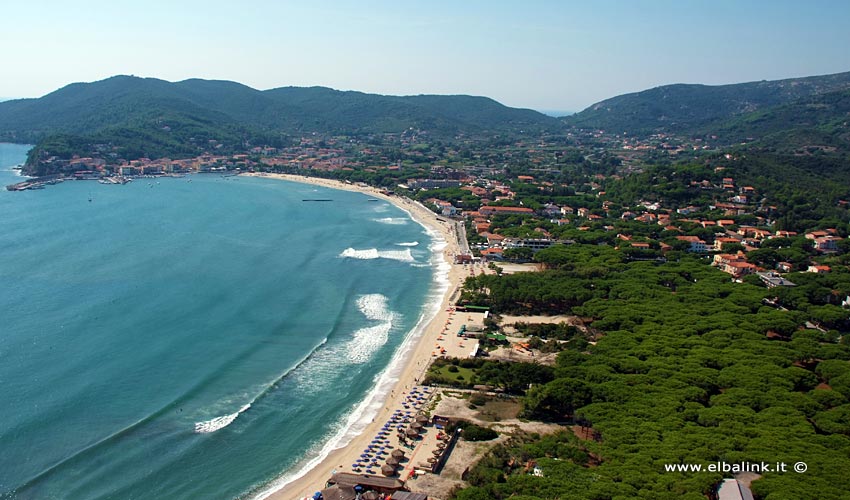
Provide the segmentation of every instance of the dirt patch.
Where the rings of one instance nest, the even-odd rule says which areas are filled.
[[[512,274],[520,272],[540,272],[543,268],[542,264],[536,263],[521,264],[511,263],[496,263],[495,265],[501,269],[502,274]]]
[[[484,405],[477,408],[476,417],[482,421],[489,422],[500,422],[505,420],[516,419],[521,409],[521,405],[517,401],[511,400],[501,400],[497,399],[487,401]]]
[[[448,460],[439,475],[429,474],[421,474],[405,483],[411,491],[424,493],[428,494],[429,499],[436,500],[443,500],[449,498],[453,490],[468,485],[462,478],[468,469],[469,469],[495,445],[508,439],[506,435],[490,441],[473,443],[459,440],[455,446]]]
[[[470,398],[476,392],[461,390],[442,390],[439,403],[433,413],[446,417],[462,419],[496,430],[500,435],[494,440],[482,442],[470,442],[460,439],[455,446],[444,467],[439,475],[427,474],[418,475],[407,482],[410,491],[426,493],[435,500],[446,500],[455,488],[468,485],[462,479],[465,473],[493,447],[508,440],[515,433],[534,433],[545,434],[565,429],[562,426],[537,422],[526,422],[517,418],[520,408],[519,402],[514,399],[504,399],[489,395],[486,403],[475,408],[469,408]]]
[[[502,326],[513,325],[517,323],[539,324],[550,323],[554,324],[565,323],[571,326],[574,326],[582,331],[586,331],[586,326],[580,317],[569,315],[543,316],[545,315],[523,316],[502,315],[500,325]]]

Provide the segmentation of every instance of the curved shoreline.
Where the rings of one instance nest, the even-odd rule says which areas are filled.
[[[459,252],[456,235],[451,231],[453,226],[439,220],[435,214],[420,204],[407,199],[386,195],[374,188],[348,184],[340,181],[287,174],[242,174],[252,176],[292,181],[348,191],[360,192],[386,201],[405,211],[412,219],[432,233],[432,245],[444,244],[442,249],[435,248],[432,256],[442,255],[442,263],[437,262],[436,291],[442,292],[442,297],[432,303],[439,306],[431,310],[423,311],[423,315],[386,369],[377,376],[376,389],[355,407],[340,430],[327,441],[313,458],[306,459],[295,471],[277,478],[251,499],[296,500],[323,488],[326,480],[343,464],[350,464],[369,443],[371,438],[380,428],[381,422],[386,421],[393,409],[401,404],[404,391],[413,386],[424,373],[430,363],[431,348],[428,339],[440,332],[447,319],[450,299],[463,280],[462,270],[450,264],[452,257]],[[356,429],[356,421],[365,415],[372,416],[369,408],[375,408],[374,418],[361,429]],[[444,269],[445,277],[441,279],[439,267]]]

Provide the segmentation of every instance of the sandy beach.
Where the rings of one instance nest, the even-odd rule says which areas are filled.
[[[452,306],[464,278],[474,271],[471,266],[451,265],[448,275],[449,283],[437,313],[427,324],[415,347],[407,354],[401,374],[381,409],[368,426],[348,444],[331,452],[327,457],[301,477],[285,485],[278,491],[263,497],[278,500],[293,500],[300,499],[324,488],[326,480],[335,472],[352,472],[351,466],[396,411],[404,409],[405,399],[410,391],[422,377],[432,358],[432,354],[438,344],[446,356],[467,357],[473,346],[468,342],[457,338],[452,329],[456,329],[462,319],[455,316]],[[452,263],[459,250],[454,221],[439,221],[436,214],[421,205],[406,198],[385,195],[375,188],[324,179],[284,174],[244,174],[249,175],[313,184],[330,188],[361,192],[375,198],[386,200],[408,212],[419,223],[438,233],[448,243],[442,253],[446,263]],[[398,478],[405,479],[420,460],[414,457],[421,451],[418,446],[413,450],[404,449],[410,460],[402,464],[404,468],[399,470]],[[398,439],[393,436],[391,444],[395,447],[399,446]]]

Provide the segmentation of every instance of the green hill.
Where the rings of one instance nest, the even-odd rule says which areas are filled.
[[[533,111],[509,108],[487,98],[467,96],[386,96],[356,92],[343,92],[321,87],[305,88],[290,87],[261,91],[234,82],[193,79],[175,83],[151,78],[118,76],[97,82],[72,84],[38,99],[16,100],[0,103],[0,139],[23,141],[37,140],[56,133],[84,135],[101,134],[110,129],[147,127],[164,123],[174,129],[172,122],[201,124],[226,136],[236,132],[247,134],[260,131],[271,131],[293,134],[305,132],[334,133],[368,133],[401,132],[412,127],[437,136],[483,133],[517,133],[523,131],[557,130],[562,126],[558,120]]]
[[[784,151],[796,151],[800,153],[813,152],[817,150],[831,151],[840,150],[850,151],[850,90],[842,90],[833,92],[806,97],[791,103],[772,107],[735,117],[717,125],[709,133],[715,134],[729,142],[744,142],[750,140],[757,140],[759,146]]]
[[[707,130],[728,120],[776,106],[789,104],[799,100],[850,88],[850,72],[831,75],[715,86],[684,84],[669,85],[607,99],[591,106],[578,114],[561,119],[565,124],[576,127],[601,129],[614,133],[628,133],[632,135],[644,135],[659,132],[683,134],[690,134]]]

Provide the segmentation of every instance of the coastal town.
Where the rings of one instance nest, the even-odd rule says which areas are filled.
[[[258,172],[280,172],[294,175],[336,179],[362,186],[373,185],[421,201],[441,216],[464,222],[470,250],[457,256],[458,262],[491,261],[530,262],[535,252],[554,245],[574,243],[576,231],[599,235],[598,239],[637,259],[663,259],[672,248],[711,257],[713,265],[737,280],[753,274],[769,286],[794,286],[789,280],[780,280],[781,274],[796,271],[828,273],[834,256],[847,248],[846,236],[834,227],[825,227],[821,224],[796,231],[776,227],[779,207],[754,186],[739,182],[728,171],[740,160],[727,153],[701,168],[702,177],[687,173],[678,189],[687,190],[695,203],[642,195],[631,200],[609,190],[623,184],[624,177],[642,173],[645,163],[659,154],[674,157],[715,149],[699,140],[689,143],[673,136],[655,135],[643,140],[589,131],[580,135],[540,140],[533,145],[521,140],[506,147],[489,147],[475,153],[475,164],[464,164],[462,147],[444,152],[444,159],[418,142],[426,139],[414,133],[383,136],[378,146],[335,138],[302,138],[299,145],[286,148],[254,147],[241,154],[219,155],[208,153],[185,159],[108,160],[106,154],[64,159],[48,155],[38,161],[55,174],[31,178],[5,187],[11,191],[32,190],[70,180],[98,181],[103,184],[124,184],[137,178],[180,177],[194,173],[228,175]],[[761,249],[776,247],[775,241],[806,241],[806,255],[785,260]],[[573,164],[593,165],[595,173],[569,175],[565,183],[562,171],[570,156]],[[850,201],[837,200],[837,209],[848,210]],[[388,148],[402,158],[392,162]],[[555,203],[556,199],[569,199],[570,203]]]
[[[571,306],[533,305],[518,316],[476,290],[478,280],[544,273],[563,265],[563,249],[604,248],[618,264],[663,266],[685,259],[725,276],[731,286],[763,288],[760,306],[794,315],[793,327],[768,329],[766,338],[791,342],[795,327],[822,338],[821,343],[840,343],[850,307],[850,288],[844,286],[850,247],[847,224],[834,219],[792,220],[783,202],[740,170],[741,159],[711,145],[658,135],[642,140],[590,131],[574,136],[468,148],[428,144],[414,131],[362,143],[335,137],[302,138],[296,147],[254,147],[240,154],[205,154],[185,159],[109,160],[97,155],[67,159],[45,156],[39,160],[55,174],[33,178],[6,187],[17,191],[37,189],[64,181],[92,181],[118,186],[139,178],[250,175],[319,183],[335,188],[359,190],[387,199],[433,223],[451,243],[446,255],[458,277],[436,321],[441,328],[427,331],[410,383],[401,387],[360,440],[331,455],[323,464],[276,494],[275,498],[445,500],[475,480],[474,463],[490,451],[541,434],[568,432],[571,445],[587,454],[603,436],[587,417],[577,415],[569,405],[556,418],[528,403],[534,387],[551,379],[564,354],[576,349],[584,355],[606,334],[596,314],[567,313]],[[512,457],[511,474],[545,477],[550,471],[544,461]],[[493,375],[493,362],[523,367],[519,387]],[[752,478],[715,483],[711,488],[748,490]],[[657,157],[685,158],[684,166],[652,166]],[[846,212],[850,203],[839,198],[831,209]],[[638,178],[640,189],[629,187]]]
[[[850,500],[850,29],[850,2],[260,2],[246,4],[166,2],[7,2],[3,9],[6,78],[0,80],[0,300],[4,314],[0,346],[0,500],[208,499],[289,500]]]

